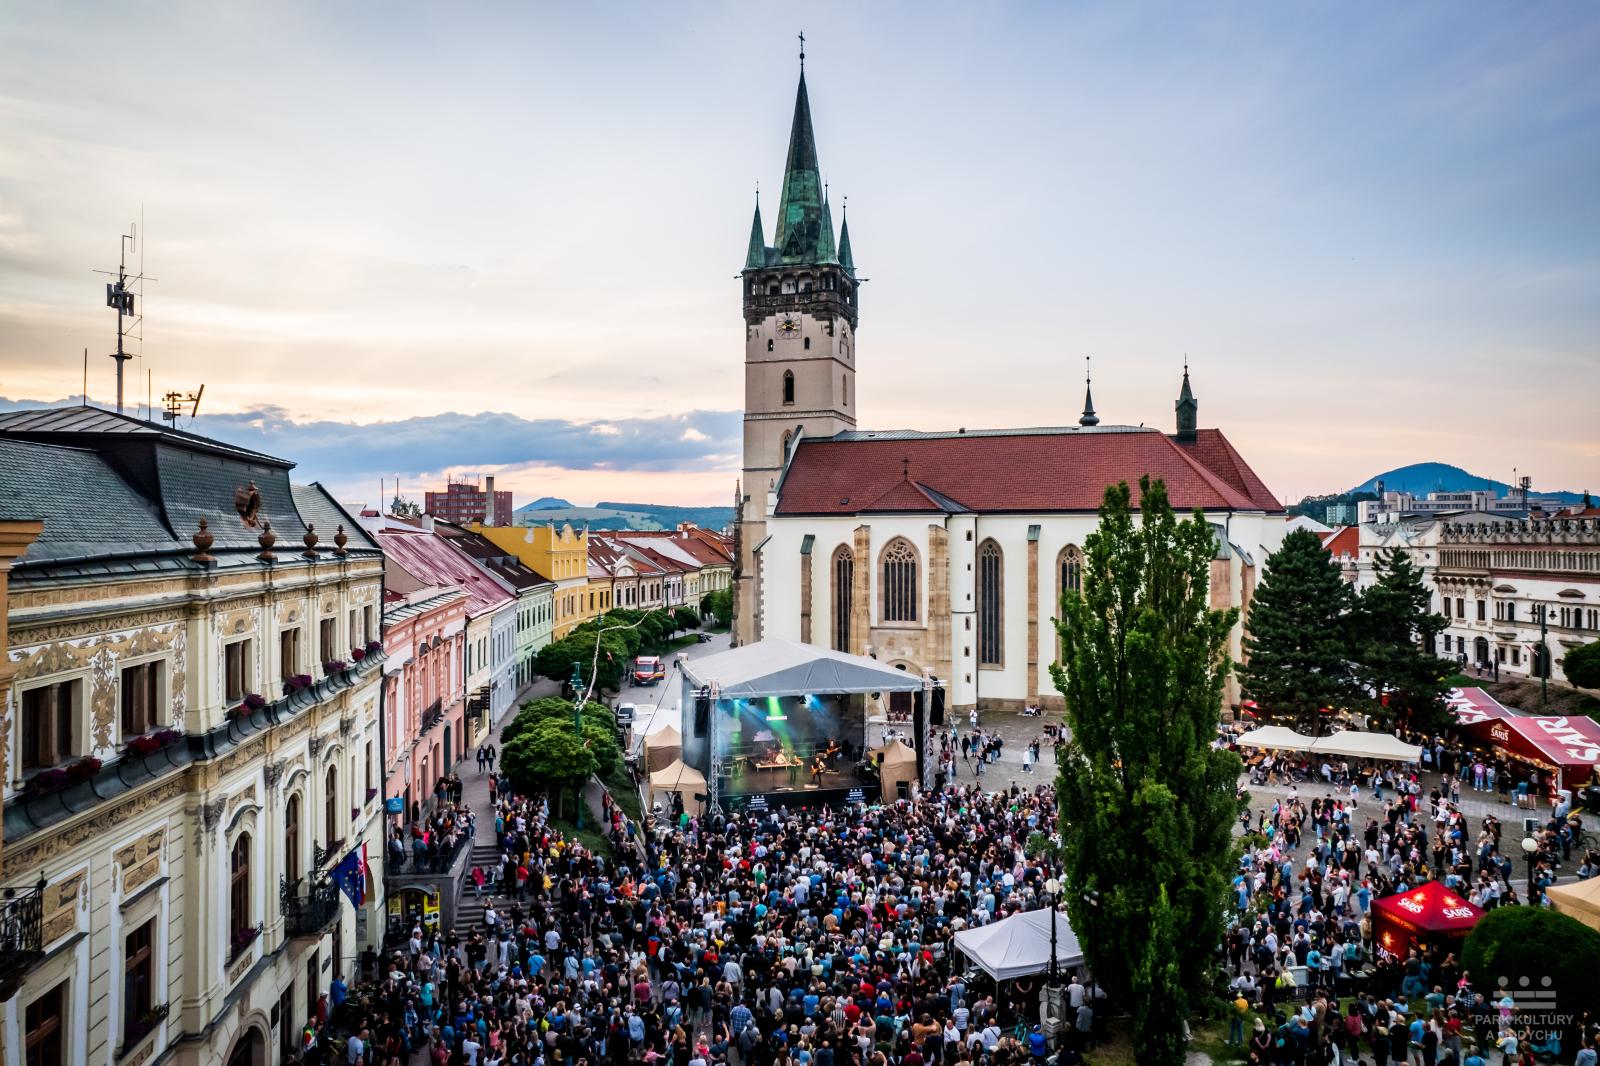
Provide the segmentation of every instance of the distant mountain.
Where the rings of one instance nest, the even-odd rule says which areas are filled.
[[[1434,491],[1457,492],[1480,490],[1491,490],[1501,497],[1511,493],[1511,486],[1504,482],[1471,474],[1457,466],[1435,462],[1426,462],[1407,465],[1375,476],[1351,489],[1351,493],[1376,492],[1376,483],[1382,481],[1386,490],[1404,492],[1420,497]],[[1580,503],[1582,498],[1582,492],[1546,490],[1535,484],[1531,491],[1533,496],[1557,498],[1567,503]]]
[[[520,511],[546,510],[570,508],[574,506],[568,501],[560,498],[544,496],[518,509]]]
[[[601,501],[597,506],[622,512],[642,512],[648,514],[663,528],[671,529],[681,522],[688,522],[704,528],[719,530],[733,523],[733,508],[725,506],[690,507]]]

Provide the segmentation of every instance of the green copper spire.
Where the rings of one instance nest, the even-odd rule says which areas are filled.
[[[747,257],[744,269],[757,269],[765,265],[765,256],[764,233],[760,211],[759,198],[758,192],[756,202],[747,252]]]
[[[1181,440],[1194,440],[1197,435],[1197,401],[1192,392],[1186,358],[1185,356],[1183,379],[1179,397],[1175,404],[1177,419],[1177,437]]]
[[[817,247],[816,263],[833,264],[838,262],[834,241],[834,230],[831,215],[831,209],[828,198],[826,182],[824,185],[824,194],[822,208],[822,225]]]
[[[808,264],[822,262],[824,219],[823,191],[805,80],[803,71],[799,83],[791,130],[785,176],[775,237],[777,247],[783,263]],[[830,231],[826,242],[827,250],[831,252],[832,236]]]
[[[843,209],[838,249],[838,261],[841,267],[853,277],[855,268],[848,230],[847,198]]]

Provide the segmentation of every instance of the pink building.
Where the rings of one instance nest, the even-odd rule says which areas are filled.
[[[461,728],[464,691],[463,665],[468,599],[466,593],[452,586],[431,585],[390,558],[386,562],[386,596],[384,619],[385,796],[402,798],[405,821],[425,803],[446,762],[446,753],[453,742],[449,731]],[[397,587],[413,586],[409,592],[398,591]]]

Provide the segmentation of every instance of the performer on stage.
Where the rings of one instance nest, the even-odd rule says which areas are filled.
[[[820,785],[823,774],[827,767],[827,759],[824,754],[820,753],[813,757],[811,763],[811,780],[813,784]]]

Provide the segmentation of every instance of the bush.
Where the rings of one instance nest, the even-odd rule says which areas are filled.
[[[1562,662],[1562,668],[1569,683],[1579,688],[1600,689],[1600,641],[1596,641],[1584,645],[1566,654]]]
[[[1561,913],[1539,907],[1505,906],[1490,911],[1479,921],[1465,942],[1462,953],[1463,967],[1470,973],[1474,990],[1484,992],[1491,1001],[1496,1000],[1502,980],[1516,1000],[1522,992],[1556,993],[1557,1005],[1549,1009],[1575,1019],[1581,1010],[1590,1009],[1600,1000],[1600,933]]]

